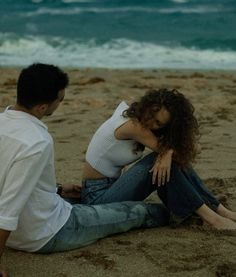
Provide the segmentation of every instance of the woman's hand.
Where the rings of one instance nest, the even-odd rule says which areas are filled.
[[[61,185],[60,183],[60,185],[62,188],[60,194],[61,197],[66,198],[80,198],[81,196],[81,190],[82,186],[78,184],[65,184]]]
[[[158,186],[164,185],[166,183],[164,182],[169,182],[170,178],[170,173],[172,160],[173,150],[171,149],[167,151],[164,154],[159,157],[157,157],[156,161],[152,168],[149,172],[153,172],[152,177],[152,184],[154,184],[156,183],[156,179],[158,179],[157,182]]]

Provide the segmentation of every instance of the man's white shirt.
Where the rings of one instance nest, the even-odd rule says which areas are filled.
[[[43,246],[59,231],[69,218],[72,207],[69,203],[63,200],[60,196],[56,194],[56,182],[54,166],[54,156],[53,141],[44,123],[35,117],[27,113],[8,109],[3,113],[0,114],[0,228],[6,230],[12,231],[7,241],[7,246],[17,249],[29,251],[37,251]]]

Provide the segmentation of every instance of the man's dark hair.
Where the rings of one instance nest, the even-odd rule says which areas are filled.
[[[69,82],[68,75],[59,68],[53,65],[39,63],[35,63],[26,68],[21,71],[18,81],[17,86],[17,103],[25,108],[30,109],[36,105],[41,104],[47,104],[52,102],[56,100],[58,96],[58,92],[66,88]]]

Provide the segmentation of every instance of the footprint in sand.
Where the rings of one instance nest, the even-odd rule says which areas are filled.
[[[215,273],[216,275],[216,277],[235,277],[236,275],[236,263],[225,263],[218,265]]]
[[[128,245],[131,245],[133,243],[130,241],[125,241],[119,240],[115,240],[115,244],[116,243],[119,245],[126,245],[124,246]]]
[[[17,83],[16,79],[10,79],[6,80],[3,84],[3,86],[8,86],[6,87],[12,86],[16,86],[17,84]]]
[[[6,96],[2,96],[0,99],[0,106],[2,107],[6,107],[12,104],[13,102],[13,101],[10,97]]]
[[[80,80],[78,83],[78,85],[89,85],[98,83],[105,82],[105,79],[104,79],[100,77],[95,77],[85,80]]]
[[[70,141],[62,140],[60,140],[56,142],[60,143],[70,143]]]
[[[105,101],[101,99],[97,99],[90,97],[85,98],[80,100],[81,103],[86,105],[92,108],[101,108],[105,106],[106,106],[106,101]]]
[[[81,259],[83,263],[84,261],[85,260],[90,263],[96,267],[101,267],[105,270],[111,270],[115,265],[116,264],[115,261],[108,256],[102,253],[93,253],[89,251],[81,251],[79,254],[68,257],[67,260],[71,260],[69,261],[80,259]]]
[[[55,119],[50,121],[50,123],[61,123],[67,120],[68,119],[62,118],[60,119]]]

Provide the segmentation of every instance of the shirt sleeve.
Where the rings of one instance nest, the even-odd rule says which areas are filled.
[[[12,231],[16,230],[19,216],[26,203],[37,183],[44,169],[47,164],[49,156],[51,153],[50,148],[50,144],[43,143],[39,143],[36,145],[32,146],[21,153],[14,162],[11,166],[7,174],[0,197],[0,228],[5,230]]]

